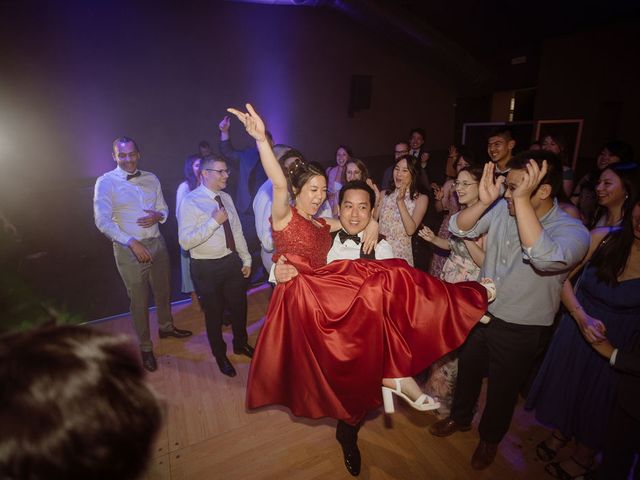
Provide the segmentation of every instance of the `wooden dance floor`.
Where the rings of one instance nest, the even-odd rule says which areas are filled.
[[[284,407],[269,407],[250,412],[244,407],[249,360],[244,356],[228,355],[239,375],[231,379],[220,373],[211,354],[204,330],[204,317],[187,302],[173,307],[175,325],[195,331],[186,341],[173,338],[158,340],[155,313],[151,312],[152,332],[159,369],[147,377],[164,402],[166,419],[153,451],[153,459],[145,479],[158,480],[345,479],[352,478],[344,467],[341,449],[335,438],[335,420],[316,421],[292,417]],[[396,414],[386,417],[381,409],[370,414],[360,432],[359,443],[363,461],[360,479],[396,479],[400,480],[437,479],[532,479],[551,478],[543,470],[544,464],[535,459],[535,444],[546,437],[546,431],[537,425],[531,414],[518,407],[509,435],[502,443],[495,463],[483,472],[475,472],[468,463],[478,441],[477,429],[445,438],[432,437],[426,429],[439,418],[434,413],[419,413],[403,403],[396,402]],[[263,286],[250,291],[248,320],[250,343],[254,344],[261,327],[270,292],[269,287]],[[93,324],[94,328],[133,335],[128,316]],[[225,339],[231,352],[230,327],[225,327]],[[558,456],[561,460],[570,454],[568,448]]]

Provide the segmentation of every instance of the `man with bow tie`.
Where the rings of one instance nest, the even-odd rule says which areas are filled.
[[[116,264],[130,299],[130,310],[134,328],[138,337],[144,369],[154,371],[158,368],[150,336],[148,307],[149,283],[152,289],[157,309],[160,339],[169,336],[180,338],[191,336],[192,332],[175,328],[171,314],[170,295],[170,262],[165,243],[157,223],[165,223],[168,213],[168,208],[163,197],[159,180],[155,175],[136,168],[141,155],[135,141],[127,137],[120,137],[114,140],[112,147],[112,156],[117,165],[115,169],[106,173],[97,179],[94,192],[94,216],[96,227],[112,241]]]
[[[362,240],[363,232],[372,217],[372,206],[375,202],[375,193],[366,183],[360,180],[355,180],[346,183],[339,192],[339,218],[343,229],[334,233],[332,246],[327,255],[327,263],[337,260],[352,260],[363,258],[382,260],[396,257],[395,256],[389,243],[381,237],[374,250],[368,255],[362,251]],[[299,273],[293,265],[286,263],[286,258],[281,257],[277,264],[272,267],[270,281],[279,283],[283,283],[291,280]]]
[[[372,206],[375,202],[375,193],[365,182],[357,180],[346,183],[339,193],[339,210],[342,229],[338,231],[334,238],[333,244],[327,255],[327,263],[337,260],[367,258],[380,260],[394,258],[392,248],[384,239],[380,239],[374,250],[368,255],[362,251],[362,238],[363,232],[371,219],[372,211]]]
[[[372,207],[375,203],[375,193],[364,181],[355,180],[346,183],[339,192],[339,217],[342,227],[335,235],[332,246],[327,255],[327,263],[337,260],[353,260],[361,258],[365,258],[381,260],[395,258],[392,249],[387,241],[381,238],[373,251],[367,255],[362,250],[362,235],[372,216]],[[356,476],[360,473],[361,459],[357,443],[360,425],[353,426],[339,420],[337,427],[336,437],[342,448],[346,468],[352,475]],[[272,277],[279,283],[288,282],[298,274],[296,267],[286,263],[283,256],[272,269]]]

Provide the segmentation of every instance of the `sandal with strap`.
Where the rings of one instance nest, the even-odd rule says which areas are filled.
[[[590,466],[586,466],[577,461],[572,455],[569,459],[584,470],[576,475],[569,474],[565,469],[561,467],[560,463],[554,462],[545,465],[545,470],[547,473],[555,478],[562,480],[572,480],[582,478],[586,475],[593,473],[593,461]]]
[[[569,441],[569,438],[561,437],[557,436],[555,432],[552,432],[551,437],[556,440],[557,440],[559,444],[557,449],[554,449],[549,446],[547,442],[549,438],[540,442],[536,446],[536,454],[539,459],[546,462],[553,460],[556,456],[559,450],[566,446]]]
[[[426,411],[438,409],[440,407],[440,403],[428,395],[423,392],[415,401],[401,391],[401,379],[395,378],[395,388],[393,388],[382,386],[382,393],[384,409],[385,413],[389,414],[394,413],[395,409],[394,408],[393,395],[396,395],[406,401],[413,408],[420,411]]]

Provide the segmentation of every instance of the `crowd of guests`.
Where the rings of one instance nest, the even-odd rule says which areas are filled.
[[[310,161],[292,146],[276,144],[252,108],[249,113],[234,112],[257,142],[256,146],[237,151],[230,140],[230,116],[219,122],[219,156],[206,141],[184,163],[184,180],[177,189],[176,200],[183,292],[191,294],[194,306],[202,310],[211,351],[222,374],[236,376],[221,332],[225,314],[232,328],[234,354],[254,358],[249,379],[248,407],[272,403],[288,404],[294,413],[309,417],[330,416],[338,420],[337,435],[349,473],[359,475],[361,459],[356,440],[364,412],[380,404],[380,391],[371,394],[369,403],[348,394],[355,406],[341,414],[344,399],[334,385],[322,385],[323,398],[336,398],[336,409],[324,404],[315,412],[307,412],[316,387],[299,363],[288,375],[297,378],[295,395],[275,373],[279,368],[272,352],[282,350],[282,333],[260,335],[276,349],[255,348],[248,344],[246,291],[258,256],[273,280],[286,287],[275,292],[268,315],[282,317],[299,361],[312,349],[328,355],[335,346],[317,333],[318,345],[294,346],[298,321],[291,321],[287,295],[310,299],[318,312],[333,300],[307,293],[294,278],[314,270],[338,291],[340,274],[364,283],[371,272],[358,266],[341,267],[340,273],[320,266],[341,259],[372,258],[387,262],[384,277],[419,305],[430,292],[414,292],[416,285],[441,291],[437,311],[463,331],[456,334],[460,341],[436,345],[445,330],[421,342],[439,353],[422,373],[401,366],[403,355],[392,356],[396,365],[372,376],[370,384],[382,386],[386,412],[393,411],[393,394],[422,411],[438,409],[443,418],[429,427],[431,434],[442,438],[471,428],[483,379],[488,376],[487,400],[479,422],[479,443],[470,461],[473,469],[489,468],[508,429],[520,395],[550,433],[534,450],[550,476],[566,479],[588,476],[604,479],[627,478],[640,444],[640,275],[640,171],[629,144],[615,140],[604,144],[592,169],[576,182],[563,137],[549,133],[524,152],[516,154],[516,142],[508,129],[495,130],[487,138],[488,162],[462,145],[452,146],[443,172],[434,172],[422,129],[411,130],[408,140],[395,143],[393,159],[380,180],[370,177],[370,168],[345,145],[339,145],[330,168]],[[141,152],[133,138],[119,137],[111,145],[116,168],[97,179],[94,200],[95,225],[112,241],[115,261],[130,298],[132,319],[144,370],[157,370],[149,328],[149,286],[153,293],[158,313],[159,337],[188,338],[192,332],[174,327],[169,298],[169,254],[158,226],[170,215],[156,175],[138,168]],[[54,342],[81,357],[87,353],[80,343],[100,349],[102,362],[117,352],[136,392],[155,415],[139,428],[144,448],[137,456],[147,458],[147,446],[158,428],[158,406],[141,384],[130,353],[121,340],[70,330],[45,333],[49,350],[39,347],[43,335],[1,339],[0,354],[8,362],[22,362],[19,356],[33,347],[50,353],[51,361],[60,361]],[[19,475],[32,460],[16,450],[0,458],[3,475]],[[384,294],[377,295],[384,327],[403,320]],[[420,330],[408,315],[399,344],[411,345]],[[573,452],[561,462],[555,457],[571,442]],[[295,312],[310,312],[309,302],[297,302]],[[69,365],[60,365],[61,381],[67,381]],[[99,358],[91,356],[78,362],[78,368]],[[295,406],[300,393],[305,397],[305,408]],[[397,258],[430,274],[416,273]],[[318,251],[321,244],[326,254],[311,264]],[[11,369],[0,369],[4,379],[11,379]],[[423,312],[412,303],[405,312]],[[356,361],[353,376],[364,371]],[[307,259],[296,264],[296,251]],[[144,464],[131,466],[136,475]],[[112,379],[114,389],[124,387]]]
[[[336,148],[335,163],[326,169],[326,196],[315,217],[337,217],[340,212],[339,194],[344,185],[355,180],[365,181],[373,191],[372,215],[394,255],[449,282],[476,280],[488,275],[497,283],[498,296],[487,312],[491,322],[475,328],[464,346],[437,360],[422,376],[427,396],[439,400],[439,412],[449,416],[431,427],[431,434],[445,436],[470,428],[482,377],[491,378],[486,407],[480,423],[480,442],[471,463],[480,470],[492,464],[499,443],[507,432],[519,394],[527,397],[526,408],[535,409],[538,421],[554,430],[535,448],[539,459],[549,462],[545,470],[555,478],[573,478],[594,472],[597,453],[604,449],[605,441],[617,448],[605,450],[600,478],[615,478],[612,468],[629,471],[639,435],[630,400],[616,403],[617,383],[632,385],[627,390],[638,389],[632,376],[637,374],[637,339],[640,323],[640,306],[630,291],[638,287],[639,267],[637,256],[639,243],[638,168],[629,144],[617,140],[604,144],[592,169],[576,182],[564,138],[554,134],[547,134],[525,154],[513,155],[517,145],[509,129],[495,130],[487,138],[487,152],[493,172],[487,177],[481,157],[464,146],[451,146],[444,172],[431,172],[424,131],[413,129],[408,139],[395,144],[393,160],[378,183],[369,174],[369,169],[346,144]],[[260,192],[254,200],[255,218],[267,271],[272,270],[273,239],[268,219],[271,211],[270,197],[259,201]],[[518,198],[512,198],[520,183],[527,181],[509,172],[523,172],[528,179],[538,176],[539,183],[528,192],[533,204],[532,211],[518,216]],[[273,147],[286,173],[294,162],[307,162],[301,153],[285,145]],[[566,461],[554,462],[556,453],[573,438],[576,450]],[[610,415],[615,408],[618,429],[626,428],[623,442],[620,434],[607,434]],[[539,237],[532,236],[526,225],[535,215]],[[621,454],[621,442],[626,444],[624,464],[611,456]],[[607,266],[609,273],[604,275],[593,266],[595,261]],[[270,183],[267,179],[261,193],[269,197]],[[585,357],[581,363],[576,360],[579,347]],[[584,307],[578,300],[586,296],[591,303]],[[538,159],[534,169],[526,163],[532,158]],[[492,191],[491,202],[481,197]],[[431,182],[430,178],[446,179],[441,183]],[[525,244],[528,236],[537,240]]]

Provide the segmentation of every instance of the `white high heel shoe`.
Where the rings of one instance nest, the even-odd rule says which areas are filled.
[[[382,393],[384,409],[385,413],[390,414],[395,413],[393,395],[395,394],[407,402],[413,408],[420,411],[426,411],[438,409],[440,406],[440,402],[438,402],[428,395],[424,393],[419,396],[415,401],[411,400],[408,396],[401,391],[401,386],[400,381],[403,379],[394,378],[395,384],[395,389],[390,387],[382,386]]]

